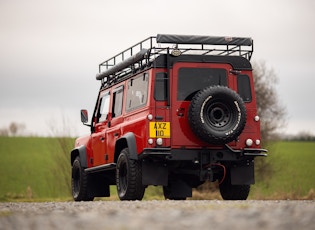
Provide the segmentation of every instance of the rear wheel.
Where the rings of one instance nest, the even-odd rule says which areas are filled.
[[[124,148],[121,152],[117,161],[116,176],[116,182],[118,195],[121,200],[142,200],[143,196],[144,196],[145,188],[142,184],[142,170],[140,161],[134,160],[129,158],[129,152],[128,148]]]
[[[80,158],[78,157],[77,156],[73,163],[72,168],[72,195],[75,201],[91,201],[95,198],[91,196],[89,196],[88,191],[88,177],[86,173],[84,172],[84,168],[82,168]]]

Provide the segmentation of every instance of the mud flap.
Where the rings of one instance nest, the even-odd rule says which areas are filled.
[[[110,196],[110,192],[109,185],[105,183],[99,183],[104,181],[104,179],[103,177],[98,175],[92,176],[93,175],[88,175],[88,194],[92,197],[108,197]]]
[[[230,167],[232,168],[230,169],[231,177],[231,184],[234,185],[248,185],[253,184],[255,183],[254,174],[254,164],[252,163],[248,164],[250,165]]]
[[[166,196],[166,198],[173,199],[181,198],[192,197],[192,189],[187,183],[182,180],[177,180],[175,181],[171,181],[169,185],[165,188],[167,192]]]
[[[145,185],[158,185],[167,186],[168,184],[168,170],[166,166],[162,163],[146,160],[142,162],[142,184]]]

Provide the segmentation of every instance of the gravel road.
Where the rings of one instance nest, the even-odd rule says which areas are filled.
[[[83,229],[100,229],[104,230],[109,229],[147,229],[151,230],[162,229],[180,230],[187,229],[222,229],[226,230],[251,229],[275,229],[280,230],[284,229],[288,230],[293,229],[315,229],[315,201],[223,201],[219,200],[205,201],[194,201],[190,200],[184,201],[155,201],[105,201],[83,202],[56,202],[34,203],[0,203],[0,230],[21,229],[33,229],[31,230],[43,229],[47,230],[56,229],[78,230]]]

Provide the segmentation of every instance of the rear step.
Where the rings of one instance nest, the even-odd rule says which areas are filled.
[[[105,171],[112,170],[116,169],[116,163],[109,163],[111,164],[106,164],[102,165],[89,168],[85,169],[85,172],[88,173],[95,173]]]

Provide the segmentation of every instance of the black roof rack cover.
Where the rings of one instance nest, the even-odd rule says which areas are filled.
[[[111,75],[135,63],[136,62],[140,61],[144,58],[148,51],[148,49],[142,49],[141,51],[128,58],[122,62],[119,63],[103,72],[100,73],[96,75],[96,79],[98,80],[102,80],[102,79]]]
[[[232,37],[208,36],[188,35],[183,35],[163,34],[158,34],[156,39],[158,44],[159,43],[165,43],[186,44],[198,44],[219,45],[238,45],[251,46],[252,44],[252,38]]]

